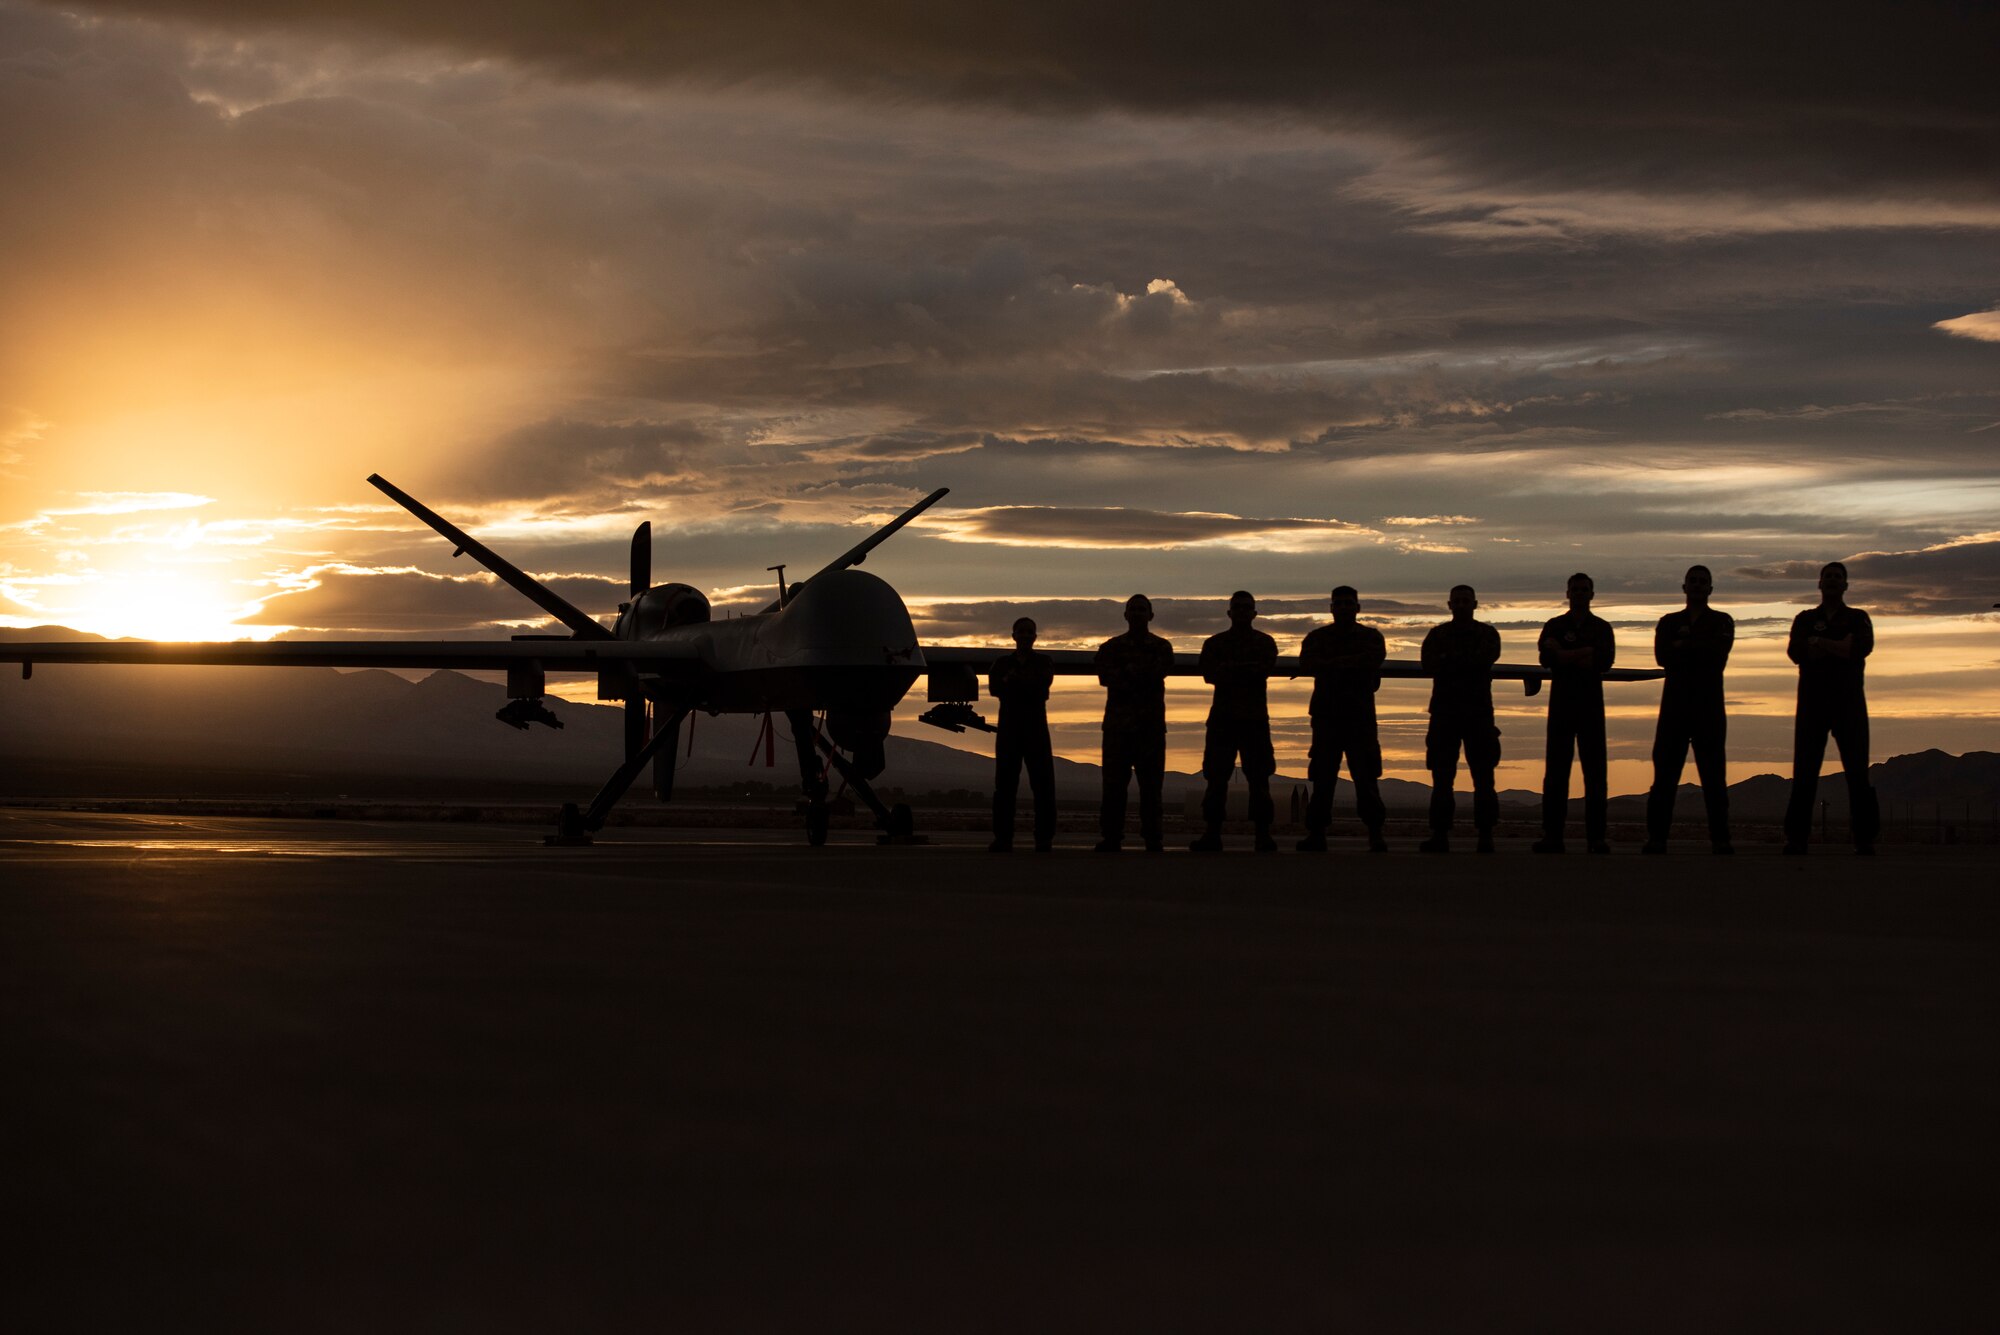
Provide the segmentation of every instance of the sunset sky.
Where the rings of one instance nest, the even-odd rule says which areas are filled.
[[[656,577],[700,585],[723,607],[762,605],[773,562],[807,572],[937,485],[951,497],[873,558],[933,639],[999,644],[1016,614],[1036,615],[1048,646],[1087,646],[1118,630],[1123,596],[1148,591],[1178,648],[1220,628],[1229,591],[1250,588],[1288,651],[1344,582],[1407,657],[1457,581],[1472,582],[1517,661],[1576,569],[1592,573],[1627,666],[1650,666],[1650,627],[1700,560],[1740,628],[1732,677],[1732,777],[1787,768],[1792,680],[1781,637],[1823,560],[1844,559],[1881,640],[1869,674],[1877,753],[2000,748],[2000,323],[2000,21],[1989,3],[1858,8],[1370,5],[742,4],[634,16],[624,4],[240,0],[48,6],[0,0],[0,622],[162,638],[504,635],[540,622],[362,481],[379,470],[596,612],[614,608],[633,524],[654,521]],[[1656,686],[1613,688],[1613,791],[1643,789]],[[1391,773],[1420,777],[1423,686],[1389,684],[1380,697]],[[1507,787],[1539,782],[1541,705],[1503,688]],[[1099,691],[1079,682],[1057,698],[1058,750],[1094,760]],[[1304,771],[1304,689],[1275,693],[1281,766]],[[1195,765],[1203,689],[1176,692],[1174,763]]]

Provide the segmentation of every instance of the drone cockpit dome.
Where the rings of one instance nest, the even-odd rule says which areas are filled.
[[[705,595],[694,587],[679,583],[668,583],[651,587],[635,601],[631,613],[635,630],[640,637],[654,635],[676,627],[706,623],[711,620],[711,607]]]

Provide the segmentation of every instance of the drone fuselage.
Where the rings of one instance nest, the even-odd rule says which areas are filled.
[[[708,712],[823,711],[840,715],[887,715],[927,667],[908,609],[892,586],[872,574],[851,568],[826,573],[793,588],[780,610],[748,616],[641,630],[630,614],[619,622],[620,637],[662,645],[694,656],[652,670],[637,664],[636,677],[662,696]],[[600,694],[623,696],[614,683]]]

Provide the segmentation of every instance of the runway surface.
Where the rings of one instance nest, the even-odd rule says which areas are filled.
[[[885,849],[850,835],[819,851],[767,833],[624,831],[590,849],[547,849],[522,828],[0,811],[9,1232],[32,1239],[0,1306],[8,1330],[149,1325],[318,1330],[911,1329],[1820,1330],[1991,1328],[2000,1194],[2000,858],[1989,848],[1711,858],[1691,845],[1667,858],[1365,855],[1353,843],[1330,856],[987,856],[973,837]]]

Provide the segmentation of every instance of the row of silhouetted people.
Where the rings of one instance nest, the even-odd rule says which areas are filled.
[[[1847,570],[1834,562],[1819,572],[1820,603],[1793,619],[1787,652],[1799,669],[1792,788],[1784,823],[1785,853],[1804,854],[1828,734],[1838,747],[1849,791],[1852,832],[1857,852],[1871,853],[1880,820],[1867,776],[1869,739],[1863,668],[1874,644],[1868,613],[1846,606]],[[1685,607],[1660,618],[1654,632],[1654,660],[1665,672],[1654,745],[1645,853],[1665,853],[1677,788],[1691,747],[1704,799],[1713,852],[1732,853],[1727,794],[1724,675],[1734,640],[1734,619],[1711,606],[1712,576],[1697,564],[1684,577]],[[1387,651],[1382,633],[1358,620],[1359,594],[1345,584],[1331,591],[1332,622],[1307,634],[1300,648],[1299,674],[1311,678],[1308,827],[1298,851],[1325,852],[1338,778],[1345,765],[1371,852],[1385,851],[1381,752],[1374,701]],[[1427,632],[1419,656],[1432,684],[1424,751],[1431,779],[1430,832],[1419,851],[1447,853],[1455,814],[1455,782],[1461,754],[1473,783],[1472,824],[1478,852],[1491,853],[1498,812],[1495,772],[1502,753],[1493,709],[1491,668],[1502,657],[1499,631],[1474,617],[1479,602],[1471,585],[1458,585],[1449,594],[1450,618]],[[1591,612],[1594,583],[1580,572],[1567,581],[1568,611],[1547,621],[1538,639],[1539,662],[1550,674],[1540,853],[1563,853],[1572,761],[1583,773],[1585,847],[1606,854],[1607,750],[1603,679],[1618,657],[1614,628]],[[1279,656],[1275,640],[1254,628],[1256,599],[1240,590],[1228,602],[1229,628],[1203,642],[1198,667],[1213,690],[1203,750],[1203,832],[1189,845],[1193,852],[1220,852],[1228,785],[1239,763],[1245,776],[1256,851],[1275,852],[1270,778],[1276,770],[1266,693]],[[1163,848],[1161,792],[1165,763],[1165,683],[1173,668],[1173,646],[1149,629],[1154,609],[1143,594],[1125,603],[1126,632],[1102,643],[1094,660],[1104,697],[1100,852],[1118,852],[1124,841],[1128,785],[1138,779],[1140,833],[1148,852]],[[1034,796],[1034,848],[1047,852],[1054,835],[1053,754],[1046,717],[1054,664],[1034,649],[1036,625],[1024,617],[1012,627],[1017,649],[994,662],[988,688],[998,703],[992,851],[1011,850],[1020,774],[1025,769]]]

